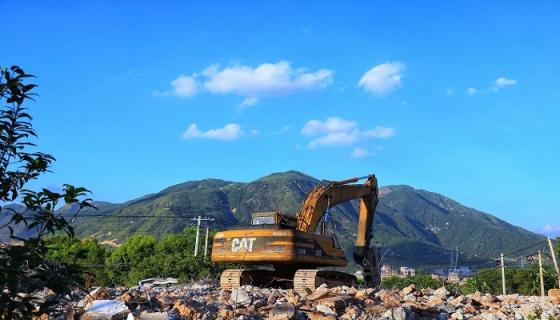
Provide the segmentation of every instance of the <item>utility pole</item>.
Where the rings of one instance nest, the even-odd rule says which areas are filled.
[[[538,252],[539,271],[540,281],[541,292],[541,296],[545,297],[545,292],[543,275],[542,258],[542,253],[540,249]]]
[[[206,257],[208,253],[208,241],[209,231],[209,227],[210,226],[206,225],[205,236],[204,254],[205,258]]]
[[[200,231],[201,221],[213,221],[216,219],[212,218],[203,217],[199,215],[199,216],[195,218],[191,218],[190,220],[195,221],[197,221],[196,237],[195,242],[195,246],[194,255],[195,257],[198,256],[199,245],[199,241]],[[208,228],[206,234],[208,238]],[[206,250],[205,248],[205,256],[206,254],[207,248]],[[207,243],[207,238],[206,240],[206,245]]]
[[[548,242],[555,269],[557,277],[558,283],[559,289],[560,287],[560,273],[558,264],[554,249],[552,242],[550,238],[548,238]]]
[[[502,252],[501,255],[501,265],[502,283],[502,291],[504,296],[506,295],[506,291],[505,274],[505,269],[504,256]]]

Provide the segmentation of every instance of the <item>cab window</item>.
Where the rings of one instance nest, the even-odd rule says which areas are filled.
[[[262,217],[257,217],[253,218],[252,224],[255,225],[274,224],[275,224],[275,222],[274,217],[269,216],[266,216]]]

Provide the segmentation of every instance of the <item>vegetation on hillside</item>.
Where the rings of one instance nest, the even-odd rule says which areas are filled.
[[[57,233],[63,233],[71,238],[73,230],[66,218],[57,213],[56,207],[74,205],[76,214],[83,208],[91,205],[88,199],[83,199],[89,192],[85,189],[65,184],[60,192],[44,189],[37,192],[25,189],[29,183],[47,172],[55,159],[50,155],[37,150],[31,139],[36,136],[27,102],[37,96],[32,92],[36,85],[27,83],[28,79],[34,77],[15,65],[8,69],[0,67],[0,222],[0,234],[10,235],[0,241],[0,319],[30,319],[34,316],[48,312],[57,301],[39,301],[34,294],[47,288],[62,296],[70,293],[73,286],[79,286],[84,283],[79,266],[71,263],[59,263],[48,258],[45,237]],[[25,207],[21,212],[9,204],[15,201],[21,201]],[[27,237],[20,237],[16,230],[22,231]]]
[[[540,295],[540,284],[538,267],[532,267],[528,268],[505,268],[506,288],[506,292],[511,293],[518,293],[522,295]],[[502,294],[502,286],[501,269],[485,269],[468,279],[462,287],[462,290],[466,293],[471,293],[477,290],[481,292],[489,292],[496,295]],[[557,280],[556,275],[552,267],[544,267],[543,274],[545,288],[545,292],[552,288],[556,288]]]
[[[96,240],[91,238],[81,240],[62,237],[53,237],[48,239],[48,256],[53,259],[62,262],[76,263],[82,267],[88,286],[100,285],[107,286],[126,285],[130,286],[136,284],[141,280],[153,277],[174,277],[183,282],[191,280],[218,276],[226,266],[213,264],[208,257],[203,257],[202,245],[198,258],[193,256],[196,228],[186,228],[183,233],[166,235],[158,240],[152,235],[139,235],[133,236],[120,246],[112,250],[108,247],[100,245]]]
[[[414,284],[418,289],[427,288],[437,289],[443,285],[442,281],[433,278],[428,274],[421,274],[419,275],[405,277],[393,276],[382,279],[382,288],[387,289],[397,289],[401,290],[409,285]]]
[[[543,237],[509,224],[492,216],[464,206],[442,195],[405,186],[381,187],[381,198],[376,212],[374,234],[375,242],[392,252],[386,259],[391,259],[391,264],[412,266],[447,267],[454,258],[455,250],[459,249],[459,265],[486,266],[492,265],[501,252],[510,252],[533,245],[526,252],[533,250],[543,241]],[[159,192],[136,200],[117,205],[99,205],[99,211],[112,218],[79,218],[76,223],[77,234],[86,236],[94,233],[106,239],[115,239],[123,241],[131,235],[137,233],[143,234],[148,233],[158,237],[168,233],[179,232],[191,221],[186,217],[202,213],[215,218],[214,228],[221,229],[238,224],[247,224],[252,212],[278,210],[286,214],[295,214],[307,193],[321,181],[295,171],[269,175],[249,183],[237,183],[213,179],[187,182],[170,187]],[[357,208],[354,202],[333,207],[331,216],[335,225],[339,242],[350,257],[357,226]],[[126,218],[139,215],[153,217],[138,219]],[[172,215],[178,219],[159,218]]]

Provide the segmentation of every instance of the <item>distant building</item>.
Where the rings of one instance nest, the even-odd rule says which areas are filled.
[[[404,277],[415,276],[415,269],[407,267],[400,267],[400,275]]]
[[[383,265],[381,268],[381,276],[382,278],[394,276],[398,275],[397,273],[393,271],[392,267],[389,265]]]

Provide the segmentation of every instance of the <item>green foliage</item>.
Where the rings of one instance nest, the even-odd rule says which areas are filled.
[[[540,295],[540,288],[539,271],[537,267],[529,268],[505,268],[506,288],[507,293],[518,293],[522,295]],[[481,292],[489,292],[493,294],[502,294],[501,269],[486,269],[480,271],[474,276],[468,279],[460,289],[465,293],[472,293],[477,290]],[[545,291],[555,287],[555,274],[553,269],[545,267],[543,273]]]
[[[430,275],[426,274],[422,274],[409,277],[403,277],[393,276],[382,279],[382,283],[381,285],[383,289],[402,289],[412,284],[414,284],[418,289],[425,288],[429,288],[436,289],[442,286],[442,282],[436,279],[433,279]]]
[[[186,228],[182,234],[170,234],[163,237],[158,241],[153,236],[141,235],[133,236],[116,249],[112,253],[107,259],[106,263],[111,281],[115,284],[135,285],[139,280],[152,277],[175,277],[182,281],[217,276],[223,270],[223,266],[212,264],[209,257],[194,257],[193,252],[195,244],[195,236],[196,232],[194,228]]]
[[[110,253],[109,249],[99,244],[96,239],[86,239],[80,240],[76,238],[71,238],[63,236],[54,236],[46,239],[47,253],[48,258],[62,263],[77,264],[83,268],[83,276],[87,287],[103,285],[110,285],[109,275],[104,264]]]
[[[68,294],[73,286],[83,285],[83,279],[79,265],[51,261],[46,255],[45,236],[61,232],[71,237],[74,231],[66,219],[55,212],[58,206],[75,206],[75,216],[82,208],[91,206],[89,199],[81,200],[89,192],[84,188],[78,188],[65,184],[61,193],[46,189],[36,192],[24,189],[27,183],[36,179],[48,170],[54,159],[51,155],[35,151],[35,146],[30,139],[37,136],[31,124],[32,118],[24,103],[37,95],[31,92],[37,85],[25,83],[31,76],[15,65],[8,69],[0,67],[0,222],[0,234],[9,233],[9,242],[0,241],[0,319],[27,319],[48,312],[57,301],[40,302],[35,297],[35,292],[48,288],[58,294]],[[18,211],[6,203],[20,200],[25,206],[25,211]],[[27,238],[21,238],[14,232],[15,228],[26,229],[31,236]]]

